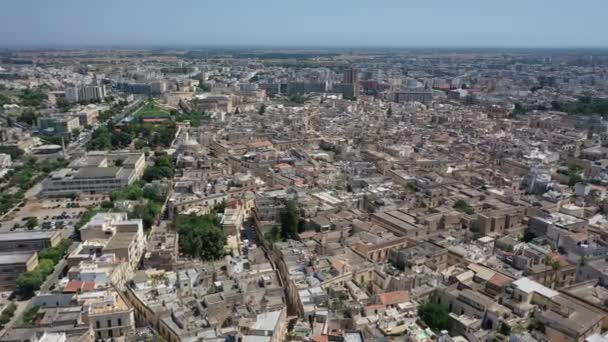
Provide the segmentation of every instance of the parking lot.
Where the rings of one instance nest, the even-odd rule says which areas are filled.
[[[64,236],[67,237],[73,232],[74,227],[89,206],[97,206],[103,201],[107,199],[107,195],[83,195],[78,199],[60,198],[38,199],[30,199],[6,216],[0,223],[0,232],[22,231],[33,230],[64,230]],[[28,226],[28,222],[32,221],[32,217],[36,218],[38,224],[34,227]]]

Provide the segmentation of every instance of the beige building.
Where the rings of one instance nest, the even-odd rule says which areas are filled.
[[[43,188],[42,193],[47,196],[59,196],[69,194],[85,192],[96,192],[107,193],[131,184],[140,179],[143,174],[145,166],[145,157],[143,153],[119,153],[91,152],[83,157],[72,161],[68,167],[60,169],[51,173],[42,183]]]
[[[14,290],[16,283],[16,279],[19,274],[33,270],[38,264],[38,257],[36,252],[12,252],[10,253],[0,253],[0,290]]]
[[[0,233],[0,251],[4,252],[19,251],[38,251],[48,247],[55,247],[61,242],[62,238],[60,231],[27,231],[21,232]]]
[[[107,339],[113,339],[122,337],[135,330],[134,310],[118,292],[111,290],[106,291],[86,293],[79,295],[77,299],[83,306],[83,320],[91,326],[94,331],[96,340]]]
[[[93,245],[99,247],[99,253],[109,254],[113,254],[121,260],[128,263],[131,269],[135,269],[143,256],[146,244],[145,236],[143,230],[143,224],[141,219],[129,220],[126,213],[97,213],[85,226],[81,228],[81,236],[84,246]]]
[[[257,315],[256,320],[249,328],[244,331],[243,341],[264,341],[263,337],[267,337],[267,342],[277,342],[284,341],[287,329],[286,310],[282,309],[283,310],[266,312]]]

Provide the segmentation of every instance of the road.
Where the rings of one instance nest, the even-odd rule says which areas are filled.
[[[79,139],[69,144],[66,148],[66,155],[69,156],[78,152],[85,152],[85,147],[88,142],[92,139],[93,131],[98,128],[106,126],[111,119],[114,122],[119,122],[127,117],[133,113],[140,105],[143,101],[143,99],[139,98],[124,108],[121,113],[97,125],[96,128],[89,132],[86,131],[82,133]]]

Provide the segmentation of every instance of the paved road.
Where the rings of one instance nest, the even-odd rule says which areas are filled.
[[[128,105],[123,109],[121,113],[115,116],[110,119],[103,122],[96,126],[97,128],[106,126],[109,121],[118,122],[131,115],[140,105],[143,101],[143,99],[137,99],[132,103]],[[90,132],[84,132],[83,138],[76,141],[67,146],[66,153],[68,156],[74,154],[78,152],[85,152],[85,147],[92,138],[93,133],[94,129]]]

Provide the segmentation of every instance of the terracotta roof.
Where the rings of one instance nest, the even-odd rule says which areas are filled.
[[[85,282],[77,280],[74,280],[67,283],[63,290],[64,293],[76,293],[79,289],[82,293],[83,292],[91,291],[95,289],[95,282],[89,281],[85,281]]]
[[[559,265],[562,267],[566,267],[571,265],[571,264],[566,258],[555,252],[551,252],[549,255],[553,261],[558,261]]]
[[[512,279],[499,273],[495,273],[488,281],[490,283],[499,287],[503,287],[509,284],[514,280]]]
[[[343,261],[339,259],[336,259],[332,260],[332,265],[336,271],[341,272],[345,272],[346,270],[346,263]]]
[[[580,242],[585,240],[589,237],[588,236],[586,232],[578,232],[580,233],[571,234],[570,237],[575,241]]]
[[[393,305],[406,302],[410,299],[408,291],[392,291],[394,292],[389,292],[381,294],[378,295],[380,302],[384,305]]]
[[[326,335],[320,335],[318,336],[314,336],[312,339],[313,342],[328,342],[328,336]]]

